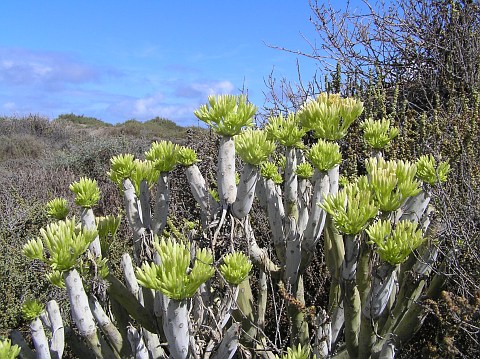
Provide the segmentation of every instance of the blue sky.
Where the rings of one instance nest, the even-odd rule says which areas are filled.
[[[44,115],[52,119],[63,113],[92,116],[111,123],[123,122],[129,119],[148,120],[158,116],[170,119],[181,125],[191,125],[197,123],[192,111],[206,101],[209,94],[238,93],[244,84],[249,92],[250,100],[261,108],[264,102],[265,80],[273,69],[276,76],[296,80],[296,55],[269,48],[266,43],[309,52],[309,45],[301,36],[314,39],[314,30],[309,21],[311,13],[308,0],[181,1],[137,0],[112,1],[76,0],[1,0],[0,8],[0,115],[23,115],[31,113]],[[312,76],[316,69],[315,62],[301,57],[302,70],[305,77]]]

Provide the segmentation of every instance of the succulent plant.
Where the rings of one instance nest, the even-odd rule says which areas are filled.
[[[376,216],[378,212],[378,208],[375,204],[372,193],[368,189],[368,184],[365,177],[361,177],[356,183],[351,183],[347,185],[336,194],[329,194],[321,206],[325,211],[332,215],[335,225],[341,233],[356,235],[366,227],[369,221]]]
[[[364,139],[367,144],[371,147],[375,149],[382,149],[386,147],[390,144],[391,140],[398,136],[399,132],[399,129],[395,127],[390,127],[390,119],[383,119],[379,121],[376,121],[370,118],[364,121],[361,126],[364,132]]]
[[[38,317],[45,309],[43,305],[38,301],[34,299],[27,299],[23,304],[21,309],[23,318],[28,321],[31,321]]]
[[[436,159],[431,155],[423,155],[418,158],[416,165],[417,165],[417,171],[416,175],[423,181],[433,186],[435,183],[446,182],[450,168],[449,164],[445,161],[437,163]]]
[[[380,258],[384,261],[394,265],[404,262],[409,255],[419,246],[424,242],[424,240],[421,229],[417,229],[417,223],[408,221],[401,221],[395,225],[394,229],[392,230],[391,222],[386,220],[380,220],[367,227],[366,232],[371,240],[367,243],[375,244],[375,249],[379,254]]]
[[[214,272],[214,268],[212,266],[213,258],[210,252],[204,249],[197,251],[194,266],[190,269],[190,246],[183,243],[178,243],[171,239],[162,238],[160,241],[155,241],[155,247],[161,259],[161,265],[144,263],[141,267],[137,268],[136,273],[138,281],[142,286],[160,291],[169,298],[178,300],[182,300],[193,296],[198,288],[202,284],[212,276]]]
[[[274,356],[278,359],[316,359],[315,355],[312,356],[310,347],[306,346],[301,347],[303,346],[300,344],[296,347],[291,348],[287,348],[287,353],[286,353],[279,357],[278,355]]]
[[[306,102],[301,108],[298,114],[301,124],[305,129],[313,131],[315,137],[327,140],[337,140],[343,138],[346,134],[348,129],[355,119],[359,117],[363,111],[363,102],[350,98],[343,99],[338,95],[334,94],[330,95],[324,94],[320,94],[315,100]]]
[[[229,284],[237,286],[246,279],[248,275],[252,268],[252,264],[246,255],[241,252],[236,252],[227,254],[223,258],[223,264],[218,268],[225,279]]]
[[[234,140],[235,142],[235,149],[242,160],[246,163],[256,166],[267,160],[270,155],[275,149],[275,145],[273,141],[267,139],[267,133],[261,130],[257,130],[247,129],[247,130],[236,136]]]
[[[41,260],[48,264],[53,270],[64,271],[71,269],[76,264],[78,259],[87,249],[92,241],[97,237],[97,231],[91,231],[77,227],[75,221],[75,217],[64,221],[60,221],[47,225],[46,229],[43,227],[40,231],[41,236],[36,239],[32,239],[25,244],[22,251],[25,255],[31,259],[36,259]],[[47,255],[44,254],[44,244],[48,251]]]
[[[254,124],[253,119],[257,109],[253,104],[247,102],[246,96],[242,95],[238,96],[232,95],[224,95],[214,96],[212,95],[208,97],[208,103],[202,106],[194,112],[195,116],[210,126],[218,134],[224,136],[231,136],[238,135],[246,127],[253,127]]]
[[[161,141],[152,143],[151,147],[145,154],[146,159],[153,162],[154,168],[160,172],[171,172],[178,162],[178,156],[179,146],[169,141]]]
[[[310,163],[308,162],[304,162],[296,166],[295,172],[299,178],[300,177],[302,179],[308,179],[312,177],[314,173],[314,169]]]
[[[263,162],[261,166],[261,176],[267,179],[271,179],[274,183],[279,184],[283,182],[283,179],[279,172],[277,167],[274,163],[270,162]]]
[[[70,185],[70,190],[75,193],[75,204],[85,208],[89,208],[97,204],[100,198],[100,191],[96,181],[85,177],[82,177],[79,181],[75,182]]]
[[[268,124],[265,129],[266,133],[267,133],[269,138],[274,139],[280,144],[287,147],[303,148],[303,144],[302,137],[306,134],[307,130],[301,126],[299,121],[294,113],[289,113],[285,119],[281,113],[279,116],[270,117]]]
[[[320,139],[317,143],[312,146],[306,155],[307,159],[314,165],[314,167],[321,171],[328,171],[336,165],[340,164],[342,157],[340,152],[340,148],[338,144],[326,141]]]
[[[17,345],[12,345],[10,339],[1,339],[0,342],[0,358],[7,359],[14,359],[18,357],[21,351],[21,348]]]
[[[67,205],[67,200],[63,198],[54,198],[54,199],[48,202],[47,201],[46,208],[47,212],[48,216],[49,216],[57,220],[64,220],[67,216],[69,212],[68,203]]]
[[[196,153],[193,149],[183,146],[181,146],[178,151],[178,160],[179,164],[183,166],[187,166],[187,167],[192,165],[199,161],[197,158],[197,154]]]

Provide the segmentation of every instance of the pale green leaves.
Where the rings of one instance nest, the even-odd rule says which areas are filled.
[[[317,143],[313,145],[306,155],[307,159],[314,165],[314,167],[321,171],[327,171],[337,165],[341,162],[342,158],[339,145],[335,143],[325,141],[320,139]]]
[[[161,141],[152,143],[150,150],[146,152],[146,159],[153,162],[154,168],[160,172],[170,172],[175,167],[178,162],[178,154],[179,146],[169,141]]]
[[[367,225],[369,220],[375,217],[378,212],[378,207],[375,205],[372,193],[368,189],[368,184],[365,177],[361,177],[356,183],[347,185],[336,194],[329,194],[323,204],[319,204],[326,212],[332,215],[334,223],[338,230],[346,234],[356,235],[364,229]]]
[[[243,161],[249,164],[256,166],[267,160],[270,155],[275,149],[275,145],[273,141],[267,139],[267,134],[265,131],[249,129],[234,137],[235,145],[235,150]]]
[[[67,205],[67,200],[63,198],[56,198],[46,203],[46,209],[48,216],[58,220],[64,220],[67,216],[69,212],[68,203]]]
[[[25,320],[30,321],[34,320],[35,319],[39,316],[40,316],[44,309],[43,305],[38,301],[34,299],[27,299],[23,304],[21,308],[22,315]]]
[[[132,174],[135,170],[134,156],[130,154],[122,154],[112,157],[110,160],[111,165],[110,166],[110,170],[107,174],[113,182],[122,187],[122,183],[124,179],[131,178]]]
[[[75,204],[85,208],[89,208],[97,204],[100,198],[100,191],[96,181],[85,177],[82,177],[79,181],[72,183],[69,187],[71,191],[75,193]]]
[[[63,289],[66,287],[62,272],[58,271],[59,270],[55,270],[51,272],[46,274],[46,276],[50,283],[57,287],[61,289]]]
[[[229,284],[237,286],[246,279],[248,275],[252,268],[252,264],[246,255],[240,252],[236,252],[227,254],[223,258],[223,263],[219,269],[221,273],[225,279]]]
[[[110,247],[114,238],[115,238],[117,231],[121,222],[121,215],[117,216],[109,215],[108,216],[96,217],[96,224],[98,235],[100,240],[101,248],[101,252],[105,254],[108,253]]]
[[[277,166],[273,163],[269,162],[263,162],[261,166],[261,170],[260,172],[261,176],[267,179],[271,179],[275,184],[280,184],[284,181],[281,175],[278,171],[278,170]]]
[[[343,138],[346,134],[348,129],[355,119],[359,117],[363,111],[363,102],[350,98],[342,98],[336,94],[329,94],[322,93],[314,101],[306,102],[297,114],[303,127],[308,130],[313,130],[315,137],[327,140],[337,140]]]
[[[299,178],[304,179],[308,179],[312,177],[314,173],[314,169],[311,164],[307,162],[304,162],[296,166],[295,172]]]
[[[208,97],[208,103],[202,106],[198,109],[194,111],[195,116],[207,124],[211,126],[216,133],[223,136],[233,136],[239,134],[246,127],[251,127],[254,125],[253,116],[255,115],[257,108],[252,104],[247,102],[246,96],[225,95],[211,96]]]
[[[438,167],[436,161],[432,155],[422,155],[417,161],[417,176],[423,181],[433,186],[436,183],[444,182],[447,180],[448,174],[450,171],[450,165],[445,161],[438,163]]]
[[[369,244],[375,244],[376,250],[379,254],[381,259],[393,265],[401,263],[410,255],[410,253],[423,243],[424,240],[421,229],[417,229],[417,223],[406,221],[400,221],[392,231],[391,221],[379,220],[366,229],[366,233],[368,234],[370,239]]]
[[[22,253],[31,259],[36,259],[41,260],[48,264],[53,270],[64,271],[68,270],[74,267],[79,257],[86,251],[90,244],[97,237],[97,231],[89,231],[76,226],[75,223],[75,218],[50,224],[45,228],[40,229],[41,236],[36,239],[32,239],[25,244],[22,251]],[[48,251],[48,256],[44,252],[44,244]]]
[[[416,166],[407,161],[386,161],[382,158],[371,158],[365,161],[367,171],[369,175],[370,187],[375,195],[375,201],[383,212],[392,212],[399,208],[405,201],[409,197],[414,196],[421,191],[421,183],[415,179]]]
[[[269,122],[265,129],[269,137],[278,141],[282,146],[288,147],[303,148],[303,144],[302,137],[306,134],[307,130],[301,127],[299,122],[295,114],[289,113],[286,119],[281,114],[278,116],[269,118]]]
[[[154,168],[154,163],[150,161],[134,159],[133,155],[127,154],[125,155],[121,155],[115,156],[110,159],[111,165],[111,170],[107,173],[112,181],[117,184],[121,188],[123,188],[123,181],[126,179],[130,179],[135,189],[135,193],[139,195],[141,182],[145,180],[150,187],[155,184],[158,178],[160,172]]]
[[[0,358],[7,359],[14,359],[18,357],[21,351],[21,348],[17,345],[11,345],[11,340],[9,339],[2,339],[4,340],[0,340]]]
[[[364,132],[364,139],[367,144],[371,147],[375,149],[382,149],[388,146],[391,140],[398,136],[399,132],[398,128],[394,127],[390,127],[390,119],[383,119],[379,121],[375,121],[372,119],[367,119],[362,123],[362,127]]]
[[[187,167],[192,165],[199,161],[197,158],[197,156],[196,152],[192,149],[187,147],[181,146],[178,151],[178,163],[183,166]]]
[[[280,358],[278,355],[274,356],[278,359],[314,359],[316,358],[315,354],[312,358],[311,354],[311,350],[310,347],[306,346],[302,347],[299,343],[297,347],[289,348],[287,348],[287,353],[283,354]]]
[[[156,241],[154,245],[161,258],[161,265],[144,263],[141,267],[136,270],[137,279],[140,284],[145,287],[160,291],[171,299],[182,300],[193,296],[197,290],[199,286],[209,279],[214,273],[213,262],[213,258],[209,250],[203,249],[197,251],[195,263],[190,271],[190,247],[182,243],[178,243],[171,239],[166,239],[162,238],[160,242]]]

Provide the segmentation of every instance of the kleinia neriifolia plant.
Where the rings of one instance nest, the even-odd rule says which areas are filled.
[[[216,176],[204,172],[195,150],[167,141],[154,142],[142,159],[124,153],[111,159],[109,177],[118,187],[123,197],[123,209],[110,209],[123,216],[94,216],[100,193],[95,179],[82,178],[70,186],[80,211],[79,224],[74,217],[68,217],[67,200],[55,199],[49,202],[47,211],[52,221],[24,245],[23,252],[27,257],[45,264],[47,277],[52,284],[66,291],[70,307],[73,341],[84,345],[71,347],[77,357],[117,358],[232,359],[239,350],[244,357],[287,358],[391,358],[419,329],[429,309],[421,302],[437,298],[446,280],[437,268],[441,265],[436,236],[441,224],[434,213],[429,194],[430,187],[446,180],[450,168],[446,162],[437,163],[432,156],[421,156],[417,162],[390,159],[380,151],[399,135],[388,121],[364,120],[362,127],[369,150],[365,164],[366,174],[354,173],[344,177],[341,148],[346,148],[349,128],[363,114],[363,103],[358,99],[323,93],[302,105],[296,113],[272,114],[263,129],[254,129],[255,107],[243,96],[228,95],[212,96],[194,113],[219,136]],[[20,347],[25,357],[60,358],[63,354],[66,327],[54,300],[45,306],[29,303],[24,309],[30,323],[35,352],[29,349],[18,333],[12,333],[13,346],[3,340],[0,349],[8,355],[17,355]],[[192,196],[197,205],[188,212],[200,215],[198,220],[178,218],[174,209],[186,203],[171,203],[171,177],[179,171],[184,171]],[[131,228],[121,240],[130,242],[132,255],[125,253],[117,266],[109,252],[123,218]],[[322,265],[331,277],[320,282],[331,285],[318,291],[311,275],[313,262]],[[217,183],[217,195],[213,195],[213,188],[208,183]],[[241,170],[237,182],[236,164]],[[310,302],[312,297],[326,300]]]

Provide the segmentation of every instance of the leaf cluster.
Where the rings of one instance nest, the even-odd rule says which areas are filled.
[[[232,136],[240,134],[243,128],[248,127],[252,127],[254,124],[253,117],[257,110],[256,106],[247,102],[246,96],[242,95],[238,96],[232,95],[220,95],[216,96],[212,95],[208,97],[208,103],[204,105],[200,106],[200,108],[194,111],[195,116],[210,126],[218,134],[224,136]]]
[[[210,251],[203,249],[197,251],[194,265],[190,269],[190,246],[183,243],[178,243],[171,239],[162,238],[159,242],[157,237],[154,245],[161,259],[161,266],[154,263],[144,263],[141,267],[137,267],[136,274],[137,279],[140,284],[145,287],[160,291],[169,298],[177,300],[182,300],[193,296],[201,284],[208,280],[214,274],[213,261],[213,257]]]

